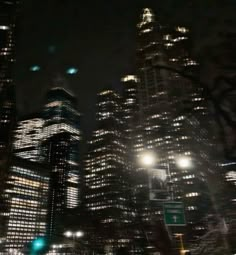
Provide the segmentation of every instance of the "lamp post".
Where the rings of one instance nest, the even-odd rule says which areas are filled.
[[[190,251],[185,249],[184,247],[183,236],[185,234],[180,233],[176,233],[175,236],[177,238],[179,238],[180,242],[180,255],[184,255],[191,254],[189,253]]]
[[[139,160],[142,165],[148,168],[148,170],[149,170],[155,166],[157,161],[154,153],[152,152],[144,152],[146,153],[140,155]],[[175,158],[175,165],[180,169],[187,169],[191,168],[192,164],[192,162],[190,158],[186,156],[180,156]],[[173,183],[170,169],[170,165],[169,160],[166,164],[167,167],[166,172],[168,182],[167,187],[171,202],[174,202],[174,198]],[[180,255],[182,255],[187,254],[188,250],[185,250],[183,240],[183,234],[181,233],[179,233],[175,235],[180,241]]]
[[[65,233],[64,231],[64,236],[68,238],[71,238],[73,241],[73,247],[75,250],[76,239],[78,239],[84,236],[84,232],[80,230],[74,232],[69,230],[68,229]]]
[[[145,167],[149,170],[151,170],[155,165],[156,167],[157,158],[154,153],[150,151],[147,151],[139,155],[139,164]],[[186,156],[178,156],[180,157],[176,157],[175,162],[176,166],[180,169],[186,169],[191,167],[192,165],[192,163],[190,158]],[[168,191],[170,196],[170,200],[174,200],[173,188],[172,185],[173,183],[171,175],[170,164],[168,160],[168,162],[164,164],[168,167],[166,167],[166,171],[168,182]]]

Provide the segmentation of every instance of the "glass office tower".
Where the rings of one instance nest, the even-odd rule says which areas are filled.
[[[85,183],[86,187],[85,194],[85,205],[88,215],[90,215],[93,229],[90,235],[95,237],[92,242],[96,249],[106,252],[113,252],[122,247],[128,247],[132,238],[130,226],[132,217],[130,199],[130,194],[131,190],[129,168],[126,159],[126,148],[125,139],[123,135],[122,104],[120,96],[111,89],[107,89],[98,94],[97,110],[96,114],[97,128],[93,133],[92,138],[88,144],[88,152],[85,161]]]
[[[80,115],[77,110],[76,99],[71,93],[62,88],[57,87],[52,89],[47,93],[46,103],[43,109],[43,117],[44,121],[43,132],[42,154],[43,160],[49,164],[51,169],[50,178],[49,201],[48,230],[49,238],[56,238],[63,230],[63,220],[66,214],[67,209],[71,209],[77,207],[79,204],[79,180],[78,147],[81,133],[80,128]]]

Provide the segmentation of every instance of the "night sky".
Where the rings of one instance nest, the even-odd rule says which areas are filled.
[[[157,0],[153,1],[133,0],[42,0],[23,0],[18,34],[16,75],[17,87],[17,101],[20,114],[36,111],[43,102],[43,98],[47,89],[53,86],[52,79],[59,75],[65,75],[67,80],[67,87],[78,97],[79,109],[82,114],[82,126],[86,135],[93,129],[94,107],[96,96],[96,92],[108,86],[120,89],[119,80],[123,75],[135,72],[136,26],[143,7],[151,7],[157,15],[157,19],[164,23],[186,24],[191,28],[193,39],[193,53],[203,64],[202,75],[214,76],[216,71],[207,73],[214,65],[225,64],[228,57],[226,52],[222,60],[222,52],[218,50],[225,37],[221,35],[228,31],[235,30],[235,13],[236,1],[219,0]],[[65,72],[67,68],[72,66],[78,68],[78,74],[68,76]],[[37,72],[30,72],[29,68],[33,65],[38,65],[42,68]]]

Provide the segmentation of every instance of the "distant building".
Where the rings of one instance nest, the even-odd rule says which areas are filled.
[[[0,6],[0,64],[0,143],[1,157],[2,155],[2,150],[7,151],[10,144],[11,136],[11,132],[13,128],[15,117],[15,88],[14,84],[13,75],[15,59],[16,24],[17,12],[19,1],[1,1]]]
[[[15,121],[15,85],[13,77],[15,58],[16,25],[17,13],[19,1],[12,0],[6,1],[4,0],[0,2],[0,184],[0,205],[1,203],[0,212],[0,225],[2,226],[0,229],[0,238],[5,237],[5,217],[4,212],[6,208],[4,199],[2,196],[5,186],[8,174],[10,162],[10,156],[12,145],[12,132],[14,127]]]
[[[40,115],[38,114],[33,114],[33,115],[25,117],[22,119],[18,121],[17,126],[14,133],[14,141],[13,146],[14,154],[19,157],[33,161],[39,162],[41,159],[41,145],[43,138],[43,129],[44,121]]]
[[[7,183],[7,188],[4,192],[4,196],[6,200],[7,207],[6,216],[6,234],[2,242],[4,246],[4,254],[10,254],[14,251],[22,254],[26,252],[29,247],[30,242],[37,237],[46,235],[46,231],[48,199],[49,177],[49,169],[47,165],[42,164],[23,159],[14,156],[11,166]]]
[[[225,161],[225,162],[221,164],[222,173],[222,177],[221,181],[222,181],[217,189],[218,191],[217,197],[219,201],[219,205],[221,214],[225,221],[227,225],[228,231],[227,235],[229,244],[230,244],[231,252],[234,254],[236,251],[235,236],[236,238],[236,162],[234,161]]]
[[[88,143],[88,152],[85,159],[85,183],[86,187],[85,194],[85,205],[88,215],[90,215],[93,230],[88,236],[94,236],[92,243],[96,249],[100,249],[104,252],[114,252],[120,247],[125,247],[129,246],[132,238],[130,225],[132,217],[131,192],[132,187],[130,183],[129,163],[126,160],[127,153],[124,134],[123,133],[122,108],[120,96],[111,89],[107,89],[98,94],[97,109],[96,115],[97,127],[93,134],[91,139]]]
[[[50,90],[47,95],[46,102],[43,109],[43,120],[44,118],[43,132],[42,155],[43,161],[48,163],[51,169],[50,176],[49,201],[48,230],[48,236],[52,239],[62,234],[64,218],[67,210],[77,207],[79,204],[79,180],[78,147],[81,135],[80,126],[80,115],[77,110],[76,99],[71,93],[62,88],[57,87]]]
[[[140,109],[140,133],[139,144],[137,147],[137,155],[147,150],[154,152],[157,158],[156,168],[165,169],[170,172],[170,177],[172,184],[173,197],[177,201],[183,201],[185,206],[186,212],[187,226],[186,228],[188,240],[193,241],[205,233],[206,229],[204,222],[208,213],[212,212],[211,202],[207,180],[207,175],[216,167],[216,163],[212,162],[212,154],[214,142],[214,134],[209,134],[212,123],[211,117],[208,111],[208,106],[206,100],[203,95],[203,88],[191,80],[183,77],[181,71],[188,75],[198,75],[198,63],[191,57],[190,50],[190,36],[189,29],[183,26],[163,26],[156,18],[152,10],[148,8],[143,10],[140,21],[137,26],[138,34],[137,62],[138,76],[140,80],[138,90]],[[190,158],[193,166],[181,170],[176,163],[177,159],[182,156]],[[161,206],[155,213],[162,214]],[[144,181],[143,185],[147,185]]]

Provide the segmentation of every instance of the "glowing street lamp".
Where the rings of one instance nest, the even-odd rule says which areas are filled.
[[[155,160],[156,162],[154,154],[151,152],[146,152],[142,154],[141,154],[139,158],[140,164],[143,166],[147,167],[151,167],[155,165]]]
[[[65,232],[64,231],[64,236],[68,238],[71,238],[72,243],[74,250],[76,247],[77,242],[80,242],[77,240],[84,236],[84,232],[80,230],[76,231],[77,232],[73,232],[69,230]],[[80,243],[82,243],[81,241]]]
[[[69,230],[65,232],[64,231],[64,236],[68,238],[71,238],[72,236],[73,239],[78,238],[80,238],[84,236],[84,232],[79,230],[80,231],[73,232]]]
[[[156,164],[157,158],[153,152],[151,151],[147,151],[141,154],[140,154],[138,158],[140,165],[141,166],[145,167],[149,172]],[[175,161],[175,165],[180,169],[187,169],[192,167],[192,163],[191,158],[190,158],[186,156],[179,156],[181,157],[176,157]],[[172,185],[173,183],[170,170],[170,166],[169,162],[166,163],[167,167],[167,173],[169,189],[171,200],[174,200],[174,196],[173,189]],[[150,175],[149,178],[151,178]]]
[[[185,156],[177,158],[176,163],[179,167],[180,168],[184,169],[189,168],[192,166],[192,163],[190,158]]]
[[[64,234],[65,236],[69,238],[73,236],[73,232],[70,231],[66,231]]]
[[[85,235],[84,234],[82,231],[77,231],[75,234],[76,237],[79,238]]]

